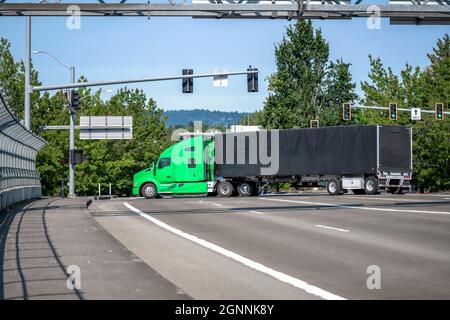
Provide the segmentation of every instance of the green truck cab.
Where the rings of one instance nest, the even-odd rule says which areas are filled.
[[[208,193],[208,182],[214,181],[214,142],[212,137],[202,136],[195,136],[181,141],[167,148],[160,156],[156,163],[152,164],[151,168],[142,170],[134,175],[133,180],[133,187],[132,194],[135,196],[143,196],[147,198],[154,198],[160,194],[204,194]]]

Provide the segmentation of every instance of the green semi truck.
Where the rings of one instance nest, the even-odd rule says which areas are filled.
[[[153,198],[163,194],[215,194],[223,197],[258,195],[269,182],[283,183],[288,182],[295,186],[326,187],[329,194],[336,195],[352,190],[356,194],[375,194],[385,190],[392,193],[400,193],[411,190],[412,164],[412,129],[405,126],[358,125],[317,128],[293,129],[232,133],[210,135],[206,134],[189,136],[166,149],[151,167],[134,174],[132,195]]]

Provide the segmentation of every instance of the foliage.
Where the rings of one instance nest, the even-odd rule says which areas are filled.
[[[319,119],[322,125],[334,125],[340,123],[339,117],[340,109],[336,107],[341,105],[345,101],[350,101],[356,98],[355,87],[349,69],[350,65],[338,60],[333,62],[329,61],[329,45],[323,37],[321,31],[314,29],[311,21],[299,20],[293,25],[289,26],[283,39],[275,48],[275,56],[277,71],[268,77],[270,93],[266,100],[264,105],[261,124],[267,128],[278,128],[309,127],[310,119]]]
[[[368,105],[388,106],[389,102],[396,102],[399,108],[419,107],[423,109],[434,110],[436,101],[443,102],[447,107],[450,102],[450,40],[448,34],[438,41],[436,48],[428,55],[430,66],[421,71],[418,67],[414,68],[407,64],[398,77],[391,69],[384,67],[380,59],[370,57],[371,69],[369,75],[370,82],[364,81],[361,85],[364,95],[363,102]],[[398,121],[389,121],[387,111],[370,111],[362,112],[360,119],[361,123],[392,124],[399,124],[412,126],[414,143],[413,148],[414,159],[413,182],[422,189],[437,190],[450,189],[450,122],[448,118],[443,121],[436,121],[433,114],[422,113],[422,121],[410,121],[410,114],[406,112],[400,112]]]
[[[169,144],[166,133],[165,120],[154,99],[147,99],[142,90],[131,90],[127,88],[123,88],[107,101],[103,101],[100,96],[101,90],[95,91],[88,89],[79,90],[82,110],[76,112],[76,124],[80,115],[133,115],[133,139],[128,141],[120,140],[79,140],[76,133],[75,147],[83,149],[85,154],[92,159],[76,166],[76,179],[75,192],[80,195],[91,195],[97,193],[98,183],[102,184],[103,193],[107,191],[109,183],[112,183],[113,194],[130,194],[132,185],[132,175],[136,172],[149,166]],[[32,97],[32,129],[36,132],[42,134],[48,143],[37,155],[37,168],[41,174],[44,195],[60,195],[61,180],[68,181],[68,165],[63,160],[68,157],[69,149],[69,134],[67,130],[50,130],[42,131],[41,126],[46,125],[69,125],[69,114],[63,93],[59,91],[52,95],[35,93]],[[13,110],[19,117],[23,117],[24,89],[24,67],[23,62],[15,62],[10,52],[10,43],[5,39],[0,39],[0,86],[4,88],[9,99]],[[39,85],[38,73],[32,68],[32,85]],[[79,81],[88,81],[83,76]]]

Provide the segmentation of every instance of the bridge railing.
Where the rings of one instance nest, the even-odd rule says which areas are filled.
[[[7,100],[0,87],[0,207],[1,211],[15,203],[29,199],[41,197],[41,188],[40,175],[35,166],[36,154],[45,144],[45,140],[31,132],[21,125],[8,106]]]

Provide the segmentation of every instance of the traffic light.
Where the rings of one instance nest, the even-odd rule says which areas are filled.
[[[75,149],[77,150],[72,150],[70,155],[72,160],[71,163],[76,165],[77,164],[82,164],[84,161],[85,160],[84,155],[84,150],[82,149]]]
[[[439,103],[441,102],[435,104],[436,109],[436,113],[435,114],[436,120],[443,120],[444,118],[444,107],[443,103]]]
[[[189,78],[183,78],[182,81],[182,92],[185,93],[193,93],[193,78],[187,77]],[[183,76],[188,75],[193,75],[193,69],[184,69],[183,68],[182,73]]]
[[[70,106],[72,109],[73,110],[78,110],[80,107],[80,99],[78,91],[74,90],[72,90],[71,93]]]
[[[397,104],[395,103],[390,103],[389,106],[389,119],[392,120],[397,120]]]
[[[343,103],[343,112],[342,117],[343,115],[343,120],[347,121],[351,120],[351,104],[349,103]]]
[[[248,73],[250,71],[257,71],[254,73],[249,73],[247,74],[247,78],[248,92],[258,92],[258,72],[257,74],[258,69],[256,68],[252,68],[250,65],[248,69],[247,68]]]
[[[316,120],[310,120],[310,127],[313,128],[318,128],[319,126],[319,120],[315,119]]]

